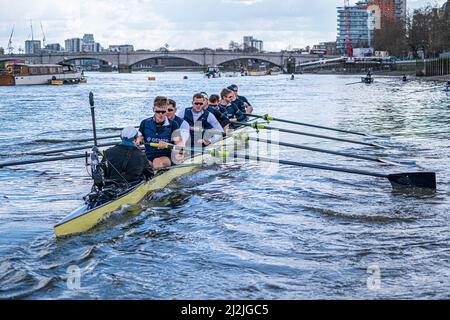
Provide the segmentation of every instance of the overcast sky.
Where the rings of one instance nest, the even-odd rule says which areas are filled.
[[[16,51],[19,47],[24,48],[24,41],[31,38],[30,18],[33,22],[35,39],[42,39],[41,21],[46,35],[47,43],[64,43],[65,38],[82,37],[84,33],[93,33],[96,41],[105,47],[111,44],[132,44],[137,49],[156,49],[168,43],[170,49],[193,49],[202,47],[219,48],[227,48],[230,40],[241,42],[244,35],[251,35],[264,41],[264,50],[277,51],[282,49],[303,47],[323,41],[332,41],[336,39],[336,26],[337,18],[336,7],[343,4],[343,0],[160,0],[30,0],[0,0],[0,6],[3,13],[0,19],[0,46],[7,47],[8,41],[12,26],[16,25],[12,43]],[[408,0],[408,9],[413,9],[425,5],[428,0]]]

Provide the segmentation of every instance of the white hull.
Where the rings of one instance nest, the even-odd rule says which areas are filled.
[[[39,75],[17,76],[14,77],[15,81],[15,85],[45,85],[49,84],[53,80],[64,80],[68,81],[73,80],[81,80],[82,76],[81,72],[73,72],[69,73],[59,74]]]

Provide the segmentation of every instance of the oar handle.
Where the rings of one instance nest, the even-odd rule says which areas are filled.
[[[90,92],[89,95],[89,99],[91,114],[93,129],[94,146],[98,146],[97,139],[96,129],[95,116],[94,97],[94,96],[93,92]]]

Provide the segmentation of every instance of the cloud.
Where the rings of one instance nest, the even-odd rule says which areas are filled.
[[[205,47],[215,48],[220,47],[226,48],[231,40],[242,42],[243,35],[251,35],[263,40],[266,50],[275,50],[286,49],[289,45],[293,47],[302,47],[324,41],[333,41],[336,36],[336,6],[342,5],[342,0],[322,0],[318,1],[296,0],[200,0],[189,1],[183,0],[92,0],[88,1],[74,0],[69,1],[45,0],[34,1],[30,0],[21,0],[13,2],[8,1],[8,16],[0,20],[0,46],[6,47],[12,26],[16,26],[13,42],[15,47],[24,47],[24,41],[31,37],[30,24],[29,19],[33,20],[35,38],[41,39],[42,35],[39,24],[42,21],[48,42],[58,42],[62,44],[66,38],[82,37],[84,33],[93,33],[97,41],[106,47],[111,44],[133,44],[136,48],[155,49],[169,43],[171,49],[179,48],[190,49]]]

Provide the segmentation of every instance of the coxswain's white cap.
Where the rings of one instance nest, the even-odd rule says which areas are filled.
[[[133,127],[125,127],[122,131],[121,136],[122,140],[127,140],[136,139],[137,137],[142,136],[142,133],[140,131]]]

